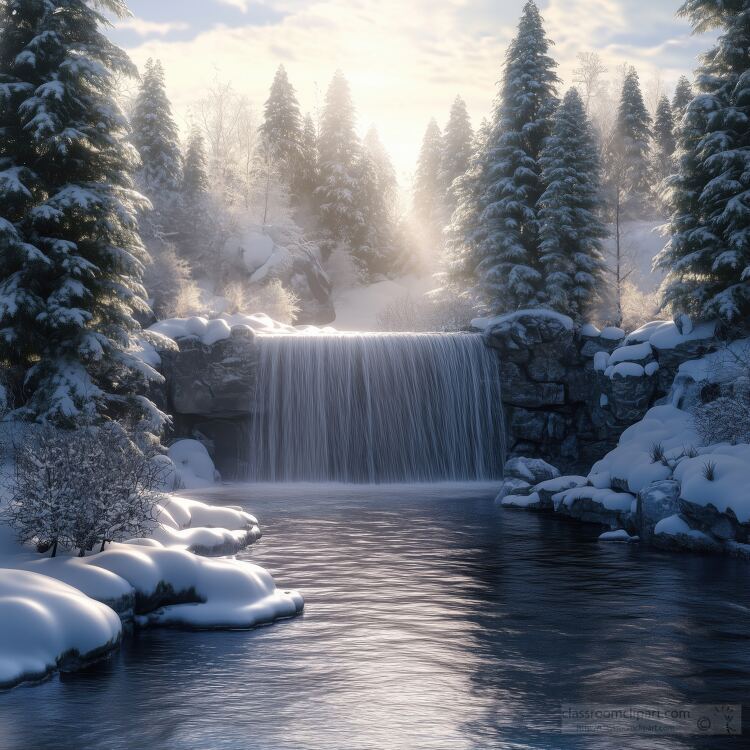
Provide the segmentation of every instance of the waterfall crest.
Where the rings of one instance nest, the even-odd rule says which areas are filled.
[[[258,338],[260,354],[256,397],[259,408],[251,429],[249,472],[250,481],[322,481],[360,483],[385,483],[489,480],[501,477],[505,450],[499,363],[495,354],[486,347],[479,334],[337,334],[285,336],[263,335]]]

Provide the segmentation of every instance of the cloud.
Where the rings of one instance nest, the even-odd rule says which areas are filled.
[[[427,121],[434,116],[443,124],[456,93],[465,97],[476,126],[490,111],[507,43],[512,37],[525,0],[408,0],[356,0],[214,0],[246,12],[260,7],[277,14],[271,22],[260,24],[242,18],[230,24],[207,26],[192,39],[149,39],[129,50],[139,65],[151,56],[164,60],[170,92],[180,117],[185,121],[190,105],[217,75],[230,82],[260,108],[265,99],[277,65],[283,61],[298,92],[304,111],[319,112],[329,79],[337,68],[342,68],[351,83],[362,133],[374,122],[401,172],[412,170]],[[569,85],[578,52],[598,50],[612,73],[621,62],[637,65],[645,81],[660,71],[668,84],[693,67],[695,53],[706,41],[691,39],[686,24],[673,20],[673,10],[658,0],[544,0],[540,3],[550,37],[557,41],[552,53],[560,60],[560,74]],[[638,37],[648,30],[648,46]]]
[[[156,36],[165,36],[175,31],[183,31],[189,28],[189,24],[177,21],[173,22],[156,22],[147,20],[137,17],[131,17],[117,20],[116,25],[117,29],[132,31],[141,37]]]

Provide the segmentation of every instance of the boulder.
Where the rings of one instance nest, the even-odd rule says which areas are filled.
[[[555,412],[541,411],[534,411],[524,408],[513,408],[509,422],[511,435],[516,442],[523,441],[548,444],[561,442],[565,437],[566,431],[565,420],[561,415]]]
[[[651,541],[653,545],[663,549],[675,551],[708,552],[712,553],[721,551],[722,547],[717,541],[701,530],[692,528],[683,514],[676,514],[660,521],[656,524]]]
[[[506,497],[512,495],[521,496],[531,494],[532,490],[532,485],[527,481],[515,477],[507,476],[504,480],[497,495],[496,502],[500,502]]]

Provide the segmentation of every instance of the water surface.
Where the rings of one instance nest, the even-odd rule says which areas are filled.
[[[640,748],[651,750],[745,748],[743,738],[606,738],[560,734],[560,703],[657,704],[741,702],[750,695],[750,592],[747,563],[731,559],[667,554],[634,546],[597,543],[598,529],[533,514],[500,510],[493,505],[491,487],[343,487],[313,486],[228,487],[209,495],[218,502],[243,505],[259,516],[265,537],[244,556],[270,569],[282,586],[299,588],[307,598],[304,616],[255,631],[206,633],[154,630],[137,633],[114,658],[81,673],[0,694],[0,749],[83,748],[166,750],[475,750]]]

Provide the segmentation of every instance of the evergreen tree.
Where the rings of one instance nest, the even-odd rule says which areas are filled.
[[[443,150],[443,139],[439,126],[433,118],[429,123],[424,136],[418,160],[415,178],[413,198],[414,213],[424,232],[428,235],[430,244],[439,243],[443,226],[445,222],[445,209],[444,196],[441,179],[441,169]]]
[[[318,139],[316,127],[311,116],[307,115],[304,120],[302,134],[297,189],[298,199],[304,203],[309,204],[318,185]]]
[[[23,418],[54,421],[64,426],[130,411],[150,416],[153,427],[160,426],[163,417],[139,392],[147,380],[160,377],[129,351],[139,327],[133,313],[147,310],[141,281],[146,254],[140,240],[135,212],[143,200],[134,192],[129,173],[137,166],[137,155],[128,142],[127,121],[114,99],[115,75],[136,73],[125,53],[107,40],[100,30],[108,22],[98,9],[124,17],[128,10],[121,0],[102,0],[94,7],[83,0],[6,0],[0,4],[0,282],[0,358],[25,372],[25,402],[18,412]]]
[[[140,215],[140,229],[152,252],[160,252],[163,236],[173,234],[177,231],[179,223],[179,194],[182,166],[178,129],[172,114],[171,105],[166,93],[164,71],[161,62],[149,59],[146,64],[131,118],[132,138],[141,158],[141,166],[136,175],[138,186],[151,202],[153,207]]]
[[[692,100],[694,95],[692,84],[686,76],[681,76],[676,87],[672,103],[673,114],[675,119],[676,124],[679,124],[684,116],[688,106]]]
[[[376,173],[378,190],[382,193],[390,220],[395,221],[397,216],[398,192],[398,182],[395,169],[390,157],[379,136],[377,129],[373,126],[369,130],[365,137],[363,144],[366,151],[372,161]]]
[[[690,104],[678,132],[678,173],[671,181],[671,240],[655,263],[669,273],[664,288],[664,304],[674,310],[704,319],[719,318],[731,323],[744,321],[750,311],[750,64],[750,11],[747,0],[687,0],[678,12],[690,20],[697,32],[720,28],[721,33],[715,46],[703,56],[697,79],[699,94]]]
[[[209,204],[209,183],[204,139],[199,129],[193,127],[189,136],[184,161],[183,175],[180,194],[181,206],[181,217],[179,229],[179,247],[183,255],[189,258],[195,263],[206,262],[209,228],[211,224]]]
[[[294,88],[290,83],[284,66],[280,65],[276,73],[264,111],[264,119],[260,129],[261,136],[267,141],[273,159],[278,162],[281,177],[293,193],[297,193],[299,187],[303,133],[303,126],[299,106]]]
[[[395,241],[395,231],[388,203],[388,194],[383,190],[387,186],[388,174],[384,174],[366,146],[361,152],[355,164],[354,174],[357,187],[356,200],[356,211],[358,219],[358,229],[354,235],[353,254],[365,280],[372,281],[392,270],[396,260]]]
[[[469,167],[472,155],[473,141],[473,132],[465,101],[458,95],[452,106],[448,122],[444,134],[440,178],[449,217],[456,208],[456,196],[452,187],[456,179],[465,174]]]
[[[661,188],[663,181],[673,173],[675,165],[674,160],[674,154],[676,147],[675,129],[672,109],[668,97],[663,96],[659,101],[656,112],[653,133],[654,149],[653,147],[652,165],[654,193],[660,203]]]
[[[530,0],[524,8],[517,35],[507,51],[502,85],[494,113],[482,169],[482,201],[481,232],[477,234],[473,223],[466,227],[464,252],[468,256],[464,262],[472,265],[477,295],[488,310],[497,312],[537,305],[543,279],[539,258],[539,229],[537,217],[537,204],[543,190],[539,157],[552,128],[552,119],[557,106],[556,89],[559,80],[555,72],[556,63],[548,54],[550,43],[545,34],[542,19],[536,5]]]
[[[541,155],[542,180],[546,188],[539,201],[541,266],[544,274],[543,304],[582,322],[599,294],[604,272],[602,241],[608,234],[601,220],[603,202],[600,192],[600,166],[596,140],[577,89],[570,89],[556,113],[553,131]]]
[[[327,91],[318,144],[319,164],[319,185],[315,193],[319,214],[319,222],[323,233],[322,246],[327,256],[338,244],[351,252],[360,221],[356,211],[357,180],[355,173],[356,162],[360,154],[360,146],[355,130],[355,112],[348,83],[341,72],[337,71]]]
[[[637,71],[631,67],[625,77],[619,106],[615,131],[611,146],[613,152],[610,156],[617,172],[623,209],[633,215],[638,215],[648,207],[650,191],[649,164],[651,131],[651,118],[645,105]]]

